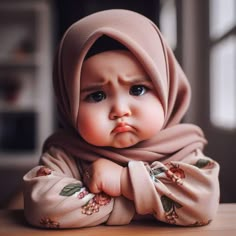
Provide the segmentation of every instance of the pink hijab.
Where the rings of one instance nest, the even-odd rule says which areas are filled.
[[[64,126],[62,130],[55,133],[47,139],[44,145],[44,152],[51,146],[60,147],[77,158],[88,161],[93,161],[101,157],[109,159],[124,165],[131,160],[137,160],[146,162],[180,160],[198,148],[203,149],[206,142],[202,131],[199,127],[189,124],[179,124],[187,110],[190,100],[190,89],[189,84],[183,72],[166,42],[155,24],[145,17],[137,13],[126,10],[107,10],[92,14],[82,19],[75,23],[67,30],[62,39],[55,60],[53,81],[60,118]],[[165,124],[162,130],[154,137],[149,140],[143,141],[132,147],[121,149],[117,149],[109,147],[96,147],[85,142],[77,131],[76,122],[78,117],[80,92],[80,74],[83,61],[88,51],[97,39],[105,35],[117,41],[122,44],[132,52],[140,62],[150,77],[160,97],[161,102],[163,106],[165,115]]]

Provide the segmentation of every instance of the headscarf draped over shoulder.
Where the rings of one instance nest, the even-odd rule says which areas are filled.
[[[180,160],[198,148],[202,149],[206,141],[202,131],[198,126],[180,123],[189,105],[190,99],[190,87],[186,77],[174,56],[172,51],[168,45],[155,24],[149,19],[138,13],[127,10],[113,9],[115,10],[107,10],[95,13],[84,18],[75,23],[65,32],[58,49],[55,59],[53,81],[56,99],[60,118],[64,128],[62,130],[55,133],[47,139],[44,145],[44,152],[51,146],[62,147],[65,151],[82,160],[93,161],[101,157],[109,159],[124,165],[131,160],[137,160],[147,162],[171,160]],[[124,149],[117,149],[109,147],[96,147],[85,142],[77,131],[77,122],[79,109],[80,93],[80,77],[82,64],[89,50],[96,41],[103,35],[117,41],[128,49],[138,60],[141,63],[148,74],[158,94],[164,110],[165,120],[163,129],[154,137],[149,140],[143,141],[132,147]]]

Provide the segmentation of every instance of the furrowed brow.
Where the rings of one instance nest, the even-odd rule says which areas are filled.
[[[151,82],[149,78],[147,77],[138,77],[140,78],[135,78],[129,79],[125,80],[127,79],[122,79],[122,83],[125,84],[129,85],[132,84],[150,84]]]

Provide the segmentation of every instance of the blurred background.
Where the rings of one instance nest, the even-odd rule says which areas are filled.
[[[0,190],[0,208],[7,207],[7,203],[12,196],[22,188],[22,176],[38,162],[43,141],[58,127],[55,107],[53,103],[53,97],[51,79],[53,58],[60,39],[67,28],[74,22],[87,15],[101,10],[115,8],[129,9],[140,13],[146,16],[156,23],[168,41],[185,72],[191,84],[192,90],[192,101],[184,121],[193,123],[202,127],[209,142],[205,150],[206,154],[220,163],[221,167],[220,177],[221,193],[221,202],[236,202],[236,190],[235,185],[236,173],[235,169],[236,163],[236,0],[149,0],[119,0],[115,1],[103,0],[0,0]]]

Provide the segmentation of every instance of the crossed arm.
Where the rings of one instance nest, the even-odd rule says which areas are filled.
[[[109,160],[101,158],[92,163],[86,171],[83,176],[83,179],[85,184],[89,189],[92,193],[98,193],[103,192],[113,197],[118,197],[122,195],[131,200],[133,200],[133,194],[130,179],[128,175],[128,169],[127,167],[123,167]]]
[[[85,172],[81,175],[76,166],[75,160],[61,150],[52,147],[48,152],[43,155],[42,160],[43,165],[36,167],[26,174],[24,178],[25,186],[25,214],[27,219],[31,224],[43,227],[70,228],[75,227],[94,226],[102,223],[113,224],[125,224],[130,222],[135,214],[144,215],[152,214],[157,219],[171,224],[186,225],[203,225],[212,220],[217,209],[219,198],[219,192],[218,177],[219,167],[217,163],[203,155],[201,151],[197,151],[185,159],[181,162],[173,162],[167,163],[155,162],[150,165],[135,161],[130,162],[127,167],[123,167],[109,160],[104,159],[100,159],[89,165]]]

